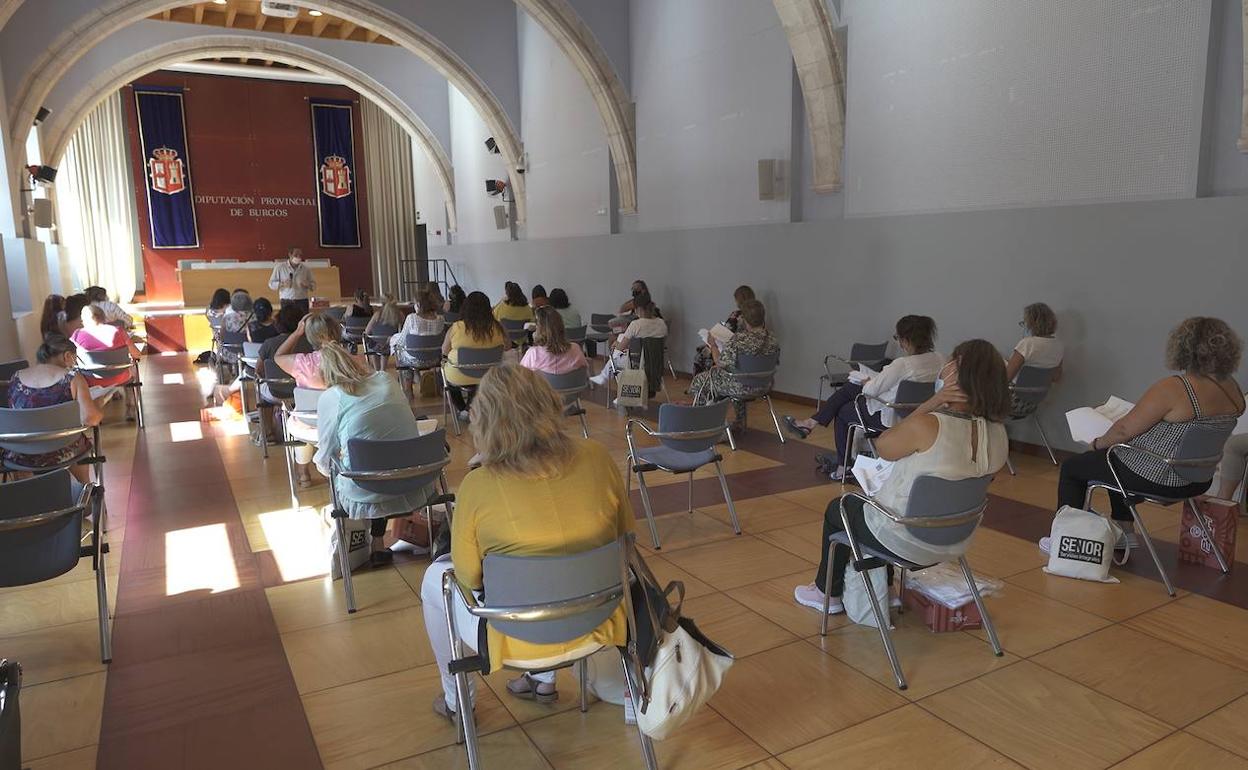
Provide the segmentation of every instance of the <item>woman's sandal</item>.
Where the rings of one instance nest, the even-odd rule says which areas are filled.
[[[784,422],[789,431],[800,439],[806,439],[812,431],[808,428],[798,425],[796,420],[791,416],[785,416]]]
[[[523,700],[531,700],[544,704],[550,704],[558,701],[558,692],[554,684],[550,684],[534,681],[528,673],[524,673],[519,677],[508,682],[506,687],[509,694]],[[543,691],[545,687],[550,689],[547,691]]]

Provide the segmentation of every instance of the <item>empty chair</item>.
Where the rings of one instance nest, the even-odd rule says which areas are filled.
[[[631,534],[617,541],[586,552],[566,556],[526,557],[489,553],[482,561],[483,585],[488,586],[488,600],[463,589],[451,568],[442,575],[442,595],[447,609],[464,604],[467,616],[510,638],[536,644],[572,643],[595,630],[623,606],[630,629],[636,627],[632,603],[624,600],[623,575],[627,574],[627,549],[633,548]],[[454,674],[458,704],[457,721],[465,745],[470,770],[481,767],[473,708],[463,708],[463,704],[470,703],[469,674],[473,672],[490,673],[489,655],[466,656],[463,641],[466,634],[477,648],[477,628],[460,628],[456,611],[447,611],[447,633],[453,658],[448,669]],[[586,659],[603,647],[592,645],[551,661],[535,661],[531,666],[522,661],[505,661],[506,668],[519,671],[536,672],[576,665],[579,673],[581,712],[588,711]],[[634,647],[616,647],[621,656],[627,690],[634,704],[642,704],[641,667]],[[652,741],[637,728],[644,764],[651,770],[658,768]]]
[[[502,363],[503,347],[485,348],[474,348],[462,347],[457,349],[457,358],[455,362],[447,361],[442,369],[444,393],[444,425],[449,411],[456,435],[462,434],[458,411],[452,402],[444,367],[450,367],[464,375],[479,380],[488,370]],[[466,404],[470,402],[472,393],[476,390],[477,384],[454,385],[464,394]]]
[[[830,390],[834,390],[847,382],[848,369],[852,369],[861,364],[878,371],[886,360],[888,344],[887,342],[877,344],[863,343],[854,343],[851,347],[850,356],[846,358],[833,354],[826,355],[823,364],[826,373],[820,376],[819,387],[816,410],[822,405],[824,385],[828,385]],[[847,371],[832,372],[832,362],[838,362],[847,367]]]
[[[902,571],[900,582],[904,585],[904,570],[921,570],[935,565],[909,562],[888,551],[869,547],[859,542],[845,509],[845,499],[852,498],[873,509],[895,524],[902,526],[913,537],[938,547],[962,544],[957,560],[980,615],[994,655],[1001,657],[1003,653],[996,632],[964,555],[965,547],[982,519],[987,503],[987,490],[993,476],[963,479],[952,481],[925,474],[915,479],[905,512],[890,511],[880,503],[860,493],[850,492],[841,497],[839,507],[844,529],[833,534],[825,544],[828,564],[833,562],[833,550],[837,544],[847,545],[852,551],[851,568],[860,575],[869,597],[873,593],[867,570],[891,564]],[[872,606],[883,645],[899,689],[906,690],[908,685],[891,638],[888,608],[873,600]],[[819,633],[825,637],[832,591],[833,569],[828,569],[823,587],[824,605]]]
[[[904,380],[898,384],[895,401],[888,401],[861,393],[855,401],[855,407],[858,417],[857,421],[849,425],[845,456],[839,458],[839,474],[843,483],[847,473],[848,458],[853,455],[856,438],[860,436],[866,440],[874,453],[873,440],[883,433],[883,430],[869,427],[868,413],[879,409],[871,410],[868,401],[877,404],[879,408],[892,409],[898,423],[935,394],[935,383]]]
[[[587,341],[592,341],[596,343],[608,343],[612,333],[610,322],[616,317],[612,314],[606,314],[592,313],[585,337]],[[609,350],[606,355],[609,357],[610,353]]]
[[[722,458],[715,449],[716,445],[728,432],[725,418],[728,402],[722,401],[702,406],[690,406],[665,403],[660,406],[657,431],[639,419],[630,419],[626,426],[626,438],[629,449],[627,481],[630,489],[632,474],[636,473],[654,549],[658,550],[661,546],[648,489],[643,475],[648,472],[661,471],[689,476],[689,512],[693,511],[693,473],[709,464],[714,464],[734,530],[738,536],[741,532],[734,505],[721,465]],[[635,447],[634,428],[660,441],[659,446],[642,448]]]
[[[586,417],[586,411],[580,403],[580,396],[589,388],[589,380],[588,369],[583,367],[574,371],[562,374],[540,373],[551,386],[553,390],[562,397],[565,405],[565,416],[578,416],[581,423],[583,436],[589,439],[589,432]]]
[[[340,543],[346,542],[345,520],[348,516],[340,501],[339,478],[349,480],[366,492],[396,497],[410,495],[426,488],[432,493],[425,496],[425,505],[428,515],[431,553],[433,546],[432,517],[431,505],[446,505],[448,527],[451,519],[453,498],[443,469],[451,462],[445,432],[441,429],[426,435],[400,440],[385,440],[349,439],[347,447],[348,468],[343,468],[336,462],[332,463],[330,484],[333,497],[332,514]],[[339,547],[338,551],[348,612],[355,613],[356,607],[348,549]],[[438,483],[442,488],[441,495],[435,492]]]
[[[121,386],[133,392],[137,408],[137,422],[140,429],[145,428],[142,389],[138,362],[132,359],[130,352],[126,347],[105,350],[91,351],[80,349],[78,355],[78,370],[90,386],[123,372],[129,372],[129,379]]]
[[[1037,415],[1038,408],[1047,397],[1052,385],[1055,368],[1041,368],[1024,365],[1019,371],[1014,382],[1010,386],[1012,397],[1012,411],[1009,422],[1018,422],[1030,419],[1034,424],[1054,465],[1058,463]],[[1011,474],[1015,475],[1015,469],[1007,457],[1007,466]]]
[[[574,345],[578,345],[583,347],[587,339],[588,327],[584,325],[573,327],[565,327],[565,335],[568,342]]]
[[[0,587],[26,586],[53,579],[73,569],[82,558],[90,558],[95,575],[101,662],[108,663],[111,659],[111,644],[108,624],[109,614],[105,562],[108,546],[104,540],[105,516],[102,490],[93,483],[85,484],[77,495],[73,494],[70,473],[61,469],[23,480],[0,485]],[[83,538],[84,516],[90,516],[90,537]]]

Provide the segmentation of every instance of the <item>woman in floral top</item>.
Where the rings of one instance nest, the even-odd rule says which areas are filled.
[[[767,356],[779,354],[780,348],[774,336],[765,326],[765,309],[761,302],[751,299],[742,303],[740,308],[739,331],[725,343],[721,351],[713,337],[708,338],[708,347],[715,364],[712,368],[694,377],[690,390],[695,396],[695,405],[703,405],[717,400],[744,395],[745,391],[740,382],[730,375],[739,355]],[[745,404],[735,401],[736,423],[742,425],[745,415]]]
[[[743,303],[756,299],[754,291],[749,285],[741,285],[734,292],[734,299],[737,309],[732,312],[723,323],[734,335],[740,331],[740,319]],[[711,368],[716,364],[708,344],[697,347],[695,354],[693,373],[696,375]]]

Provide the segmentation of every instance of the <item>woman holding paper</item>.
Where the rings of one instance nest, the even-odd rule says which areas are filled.
[[[1057,505],[1083,508],[1089,482],[1115,483],[1109,464],[1108,448],[1125,443],[1167,459],[1174,456],[1186,435],[1192,431],[1213,431],[1230,435],[1246,405],[1240,388],[1231,375],[1238,369],[1242,348],[1240,340],[1224,321],[1215,318],[1195,317],[1184,320],[1171,332],[1166,347],[1166,368],[1182,372],[1155,382],[1129,411],[1111,424],[1107,432],[1091,441],[1091,450],[1067,459],[1061,466]],[[1171,497],[1194,497],[1207,491],[1209,482],[1190,484],[1160,459],[1138,452],[1122,451],[1114,458],[1114,467],[1126,489]],[[1112,515],[1125,532],[1116,548],[1135,547],[1134,520],[1122,495],[1110,495]],[[1048,537],[1041,539],[1041,550],[1047,550]]]
[[[745,392],[741,383],[730,374],[736,363],[739,355],[770,356],[780,353],[780,347],[774,335],[766,328],[764,305],[756,299],[750,299],[743,302],[739,312],[740,321],[739,330],[720,347],[714,337],[708,337],[708,346],[714,365],[709,369],[695,376],[690,384],[690,390],[695,396],[695,405],[703,405],[715,399],[736,398]],[[744,426],[746,404],[734,401],[735,417],[734,426]]]
[[[694,376],[715,366],[715,360],[710,347],[713,342],[721,344],[727,342],[727,338],[721,338],[715,332],[725,330],[732,336],[740,331],[739,321],[744,303],[756,299],[754,290],[749,285],[741,285],[733,293],[736,308],[722,323],[715,326],[723,329],[711,328],[704,336],[704,344],[697,348],[693,367]]]
[[[1003,422],[1009,415],[1010,397],[1003,359],[991,342],[972,339],[955,347],[944,388],[874,441],[880,459],[893,462],[873,499],[894,513],[905,514],[914,482],[924,475],[950,480],[978,478],[995,473],[1005,464],[1009,441]],[[929,565],[952,559],[965,553],[967,540],[938,545],[916,537],[909,530],[852,497],[845,500],[846,511],[857,542],[917,564]],[[836,544],[829,564],[826,544],[832,534],[844,530],[839,497],[827,506],[821,542],[823,553],[814,583],[795,587],[795,602],[822,611],[827,570],[832,569],[830,614],[843,612],[842,597],[845,571],[852,554],[848,545]]]

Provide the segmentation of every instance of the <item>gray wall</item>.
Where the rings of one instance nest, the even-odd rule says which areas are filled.
[[[1048,301],[1060,315],[1059,337],[1068,345],[1066,376],[1043,415],[1053,443],[1071,447],[1062,413],[1071,407],[1101,403],[1111,394],[1134,400],[1163,372],[1164,335],[1182,317],[1199,314],[1218,315],[1248,335],[1248,305],[1242,300],[1248,269],[1242,257],[1248,249],[1248,196],[968,212],[683,230],[506,243],[431,247],[432,256],[448,258],[464,286],[499,298],[505,280],[565,287],[581,313],[613,311],[626,297],[630,280],[645,278],[673,326],[671,339],[678,368],[688,370],[697,331],[730,312],[732,291],[740,283],[752,284],[763,300],[784,348],[776,389],[814,397],[823,354],[846,351],[852,342],[888,340],[896,317],[911,312],[933,315],[940,329],[939,348],[946,352],[963,339],[985,336],[1005,354],[1017,343],[1022,306],[1033,301]],[[1033,441],[1029,428],[1019,428],[1019,437]]]

